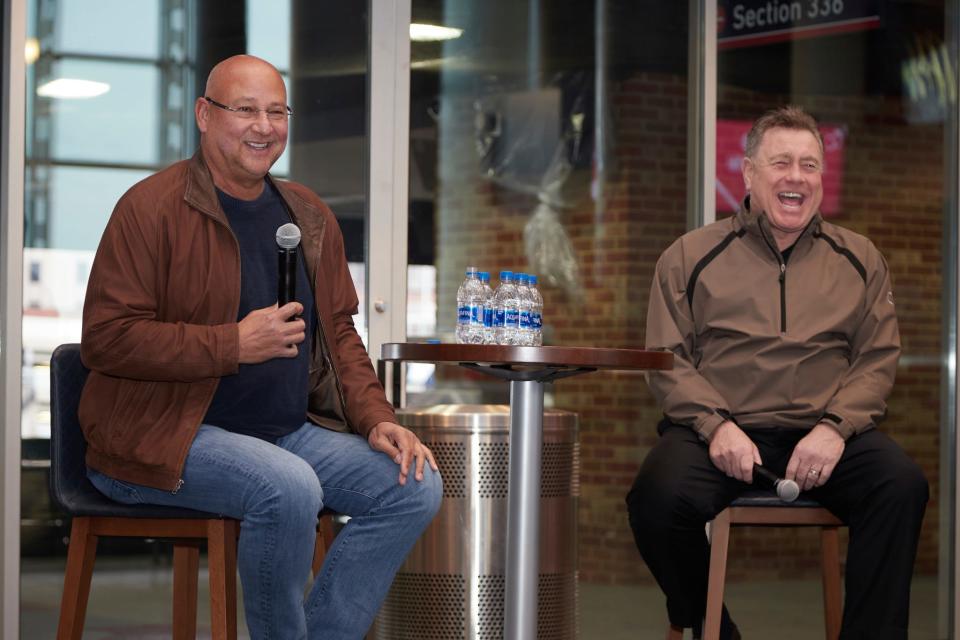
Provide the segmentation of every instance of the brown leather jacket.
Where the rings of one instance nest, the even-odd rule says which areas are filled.
[[[191,160],[179,162],[133,186],[118,202],[102,238],[92,268],[84,307],[81,352],[85,365],[92,370],[82,394],[79,416],[88,444],[87,465],[103,473],[130,482],[171,490],[177,488],[186,455],[216,390],[220,377],[238,372],[239,335],[237,317],[240,295],[240,259],[238,246],[217,197],[211,176],[199,150]],[[377,422],[396,420],[352,321],[359,302],[345,261],[342,234],[329,208],[305,186],[271,179],[302,233],[302,250],[312,283],[319,323],[304,345],[312,345],[308,418],[325,427],[367,435]]]
[[[746,428],[773,426],[810,429],[822,421],[834,427],[844,439],[876,426],[886,413],[885,400],[893,385],[901,346],[888,267],[882,255],[866,237],[824,221],[818,213],[795,243],[789,259],[784,265],[764,214],[745,207],[735,216],[687,233],[672,244],[659,259],[651,291],[646,332],[646,347],[669,350],[675,354],[673,370],[648,373],[648,382],[668,419],[691,427],[706,441],[727,418]]]

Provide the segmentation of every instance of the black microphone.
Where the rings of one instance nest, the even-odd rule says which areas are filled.
[[[784,502],[792,502],[798,498],[800,492],[799,487],[795,481],[781,478],[771,471],[760,465],[754,464],[753,470],[755,478],[762,480],[762,484],[773,488],[776,492],[780,500]]]
[[[278,273],[278,306],[282,306],[296,299],[297,248],[301,239],[301,233],[298,227],[292,223],[286,223],[278,228],[276,234],[276,240],[278,247],[279,268]]]

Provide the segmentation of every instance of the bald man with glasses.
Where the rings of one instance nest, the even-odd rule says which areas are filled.
[[[82,358],[91,371],[81,399],[80,418],[88,444],[88,475],[97,489],[118,502],[169,505],[222,514],[242,521],[238,557],[247,624],[252,638],[360,639],[365,635],[404,557],[438,510],[443,486],[432,453],[413,433],[397,424],[352,321],[359,304],[345,258],[341,232],[330,209],[305,186],[272,178],[268,172],[286,148],[290,110],[283,80],[273,65],[252,56],[235,56],[216,65],[194,110],[201,137],[198,153],[134,185],[118,202],[101,240],[89,282],[83,317]],[[295,301],[277,307],[277,228],[294,222],[301,234]],[[318,514],[324,507],[351,516],[305,598]]]

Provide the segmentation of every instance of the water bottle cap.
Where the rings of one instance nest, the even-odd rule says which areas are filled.
[[[500,279],[503,281],[512,281],[513,277],[513,272],[511,271],[501,271],[500,274]]]
[[[533,274],[528,274],[529,283],[532,285],[536,284],[538,280],[537,276]]]
[[[466,276],[477,275],[479,274],[478,268],[474,267],[467,267],[465,274]]]
[[[489,272],[483,271],[482,270],[479,274],[481,281],[489,281],[490,277],[490,276]]]
[[[528,282],[528,275],[524,273],[520,273],[516,274],[516,280],[520,283],[524,284]]]

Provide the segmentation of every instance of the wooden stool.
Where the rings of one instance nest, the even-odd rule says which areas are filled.
[[[821,562],[826,636],[827,640],[837,640],[840,631],[842,608],[838,528],[844,524],[816,501],[802,496],[793,503],[784,503],[768,491],[749,491],[734,501],[711,522],[711,552],[703,640],[718,640],[723,601],[730,532],[731,526],[748,526],[752,525],[786,527],[807,526],[821,526]],[[668,625],[667,640],[681,640],[682,628]]]

